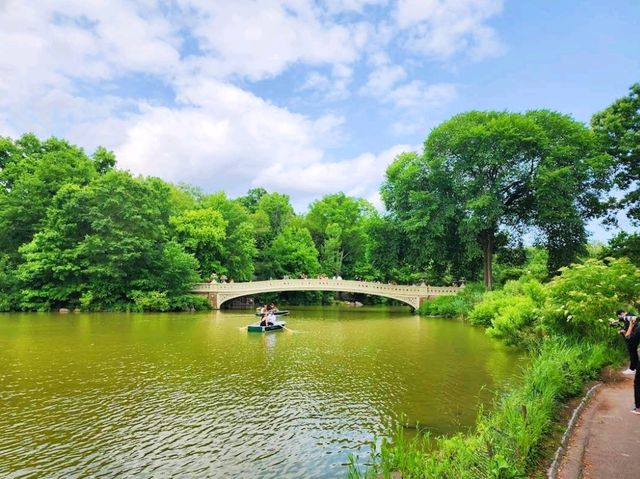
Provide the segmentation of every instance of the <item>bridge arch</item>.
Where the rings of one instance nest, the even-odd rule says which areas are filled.
[[[230,300],[240,297],[272,292],[297,291],[322,291],[360,293],[385,297],[397,300],[407,304],[417,309],[423,301],[441,295],[451,295],[457,293],[462,287],[435,287],[424,285],[419,286],[407,285],[395,285],[372,282],[329,279],[286,279],[282,280],[276,280],[234,283],[200,283],[195,285],[191,292],[208,297],[213,309],[219,309],[221,305]]]

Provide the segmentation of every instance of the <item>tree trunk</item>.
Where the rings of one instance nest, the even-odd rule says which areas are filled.
[[[483,263],[484,285],[487,290],[492,290],[492,259],[495,241],[494,230],[486,230],[481,234],[481,238],[483,253]]]

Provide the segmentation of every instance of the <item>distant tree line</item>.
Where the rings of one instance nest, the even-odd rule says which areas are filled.
[[[323,275],[405,283],[424,282],[435,284],[482,279],[487,288],[533,260],[546,259],[546,275],[552,275],[587,251],[586,223],[596,217],[612,224],[618,211],[624,210],[634,225],[640,224],[640,84],[635,84],[628,95],[592,117],[591,128],[555,111],[539,110],[522,113],[498,112],[470,112],[457,115],[431,131],[421,153],[402,153],[388,168],[381,192],[387,212],[379,213],[368,201],[336,192],[313,202],[305,214],[296,214],[287,195],[256,188],[233,200],[222,192],[207,194],[189,185],[175,185],[156,178],[137,177],[117,169],[114,154],[100,147],[90,157],[82,149],[56,137],[43,141],[29,133],[16,140],[0,137],[0,310],[50,310],[63,307],[87,310],[178,310],[204,307],[202,300],[187,293],[195,282],[225,277],[234,281]],[[614,238],[601,254],[640,259],[640,237],[627,231]],[[297,295],[315,301],[323,295]],[[524,247],[532,241],[536,249]]]

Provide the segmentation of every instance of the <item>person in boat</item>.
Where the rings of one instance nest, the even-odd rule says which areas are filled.
[[[260,325],[263,326],[267,326],[267,321],[268,311],[266,303],[265,305],[264,303],[260,309],[261,316],[261,320]]]
[[[274,313],[274,311],[270,310],[266,317],[266,325],[269,326],[273,326],[275,323],[276,325],[276,316]]]
[[[274,303],[271,303],[269,307],[269,310],[274,313],[274,314],[278,312],[278,309]]]

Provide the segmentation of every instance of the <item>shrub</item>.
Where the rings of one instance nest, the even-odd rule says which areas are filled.
[[[170,299],[170,310],[175,311],[191,311],[189,310],[203,311],[212,310],[211,306],[207,299],[201,296],[189,294],[185,294]]]
[[[450,317],[454,317],[467,315],[476,304],[481,301],[485,290],[481,283],[470,283],[454,296],[439,296],[430,301],[423,303],[418,310],[419,315]]]
[[[617,259],[599,260],[590,259],[581,264],[576,264],[561,269],[561,274],[553,279],[548,286],[548,298],[544,313],[544,323],[550,332],[577,337],[585,337],[598,341],[611,337],[611,331],[605,319],[613,317],[615,310],[627,307],[640,296],[640,271],[626,258]]]
[[[535,302],[532,298],[522,295],[511,298],[509,302],[505,302],[491,322],[491,326],[487,330],[487,334],[491,336],[502,340],[509,345],[524,346],[528,346],[535,342],[537,338],[535,331],[536,322],[538,318],[538,309]]]
[[[152,291],[133,291],[130,296],[134,302],[134,310],[141,311],[168,311],[170,308],[169,300],[167,298],[166,292]]]

